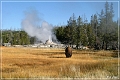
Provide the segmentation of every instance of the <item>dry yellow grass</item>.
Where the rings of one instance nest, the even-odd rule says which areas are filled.
[[[119,77],[118,72],[118,59],[113,51],[85,51],[73,50],[73,56],[70,58],[66,58],[64,53],[64,49],[42,49],[38,48],[16,47],[2,47],[2,55],[1,53],[2,61],[2,78],[114,78]]]

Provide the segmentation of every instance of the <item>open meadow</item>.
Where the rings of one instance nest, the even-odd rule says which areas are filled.
[[[1,68],[2,66],[1,72],[1,76],[3,79],[6,78],[38,78],[42,79],[47,78],[94,78],[92,79],[96,78],[118,79],[119,75],[119,66],[118,61],[120,58],[118,58],[118,52],[116,51],[102,51],[104,50],[99,51],[95,51],[77,50],[73,50],[73,54],[71,58],[66,58],[64,53],[64,49],[60,49],[46,48],[47,49],[39,48],[21,47],[2,47],[1,49],[2,54],[0,54],[2,59],[1,58],[2,62]]]

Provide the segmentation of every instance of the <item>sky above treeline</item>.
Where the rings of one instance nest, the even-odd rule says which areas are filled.
[[[29,10],[33,10],[37,12],[38,16],[41,20],[41,21],[45,21],[54,26],[60,25],[59,26],[63,25],[67,25],[67,21],[73,14],[74,12],[76,20],[80,15],[83,19],[86,18],[87,18],[88,22],[90,22],[91,16],[94,14],[100,13],[103,8],[104,11],[105,7],[105,2],[107,1],[103,0],[97,1],[98,0],[88,1],[90,0],[84,1],[67,1],[63,0],[65,1],[1,1],[1,28],[4,29],[21,29],[21,23],[25,16],[25,13],[31,11]],[[109,3],[109,4],[113,3],[114,15],[114,21],[117,21],[119,12],[119,0],[111,0],[113,1],[107,0]],[[40,23],[39,25],[41,25]]]

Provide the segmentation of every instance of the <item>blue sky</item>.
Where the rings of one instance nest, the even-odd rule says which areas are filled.
[[[101,1],[97,2],[98,1],[85,1],[87,2],[83,1],[82,2],[76,1],[72,2],[68,1],[64,2],[64,1],[57,2],[59,1],[42,1],[44,2],[39,1],[35,2],[35,1],[30,2],[26,1],[7,1],[9,2],[2,1],[1,4],[2,4],[1,6],[1,10],[2,18],[1,16],[2,29],[21,29],[21,23],[25,16],[24,14],[26,10],[27,11],[31,9],[35,9],[38,13],[41,20],[42,19],[44,21],[49,22],[47,23],[54,25],[52,26],[59,25],[65,25],[67,24],[67,20],[69,20],[69,19],[72,15],[74,13],[76,18],[78,18],[78,16],[84,17],[83,16],[85,15],[88,20],[89,21],[92,14],[99,13],[102,11],[100,10],[105,8],[104,7],[105,2]],[[114,20],[117,20],[118,16],[118,2],[113,2],[114,13],[115,15]],[[110,0],[106,0],[108,1]]]

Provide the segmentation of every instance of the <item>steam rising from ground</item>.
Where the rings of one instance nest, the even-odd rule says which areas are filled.
[[[56,39],[55,35],[53,34],[52,33],[52,25],[49,24],[45,21],[41,21],[43,20],[39,18],[38,13],[36,10],[31,10],[26,12],[25,13],[25,17],[22,21],[21,24],[24,31],[25,29],[25,32],[27,32],[29,36],[33,37],[37,37],[36,38],[44,43],[45,43],[46,40],[48,40],[50,36],[55,39]]]

